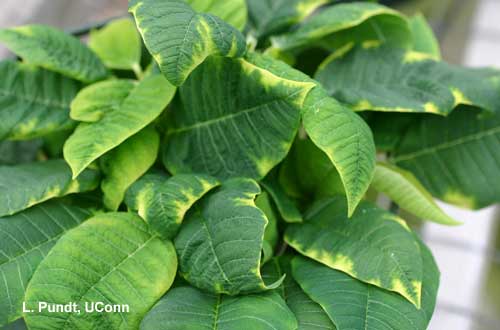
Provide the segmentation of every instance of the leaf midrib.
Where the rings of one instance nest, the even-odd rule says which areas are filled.
[[[140,251],[147,246],[148,243],[157,238],[157,236],[153,235],[143,243],[135,249],[135,251],[129,254],[117,264],[103,276],[96,282],[85,291],[79,298],[74,301],[81,302],[84,297],[99,284],[103,282],[108,276],[114,272],[124,263],[129,260],[133,257]],[[75,314],[71,312],[66,319],[61,329],[65,329],[69,322],[69,320],[75,316]]]
[[[303,91],[302,90],[298,90],[285,97],[280,98],[248,108],[241,110],[237,112],[222,116],[213,118],[203,121],[198,122],[192,125],[178,128],[179,129],[174,129],[168,132],[167,135],[172,135],[181,133],[195,129],[199,129],[199,128],[212,125],[222,121],[228,120],[245,114],[252,113],[263,108],[265,108],[275,103],[285,101],[283,102],[288,102],[290,98],[292,98],[296,95]],[[273,111],[268,109],[267,111]]]
[[[431,147],[428,147],[418,151],[400,155],[393,158],[393,161],[397,163],[398,162],[411,160],[431,153],[443,150],[448,149],[477,140],[480,140],[485,137],[499,133],[500,133],[500,125],[481,132],[468,135],[461,137],[457,139],[444,142]]]
[[[0,89],[0,96],[14,97],[15,98],[19,101],[21,101],[29,103],[33,103],[40,106],[49,106],[59,108],[63,110],[65,110],[69,109],[69,104],[67,104],[60,102],[56,102],[52,100],[43,98],[29,98],[18,95],[18,94],[11,91],[10,90]]]

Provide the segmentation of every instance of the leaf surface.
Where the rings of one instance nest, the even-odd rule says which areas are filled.
[[[334,197],[317,203],[311,209],[306,217],[304,224],[290,225],[286,231],[285,236],[286,242],[301,253],[332,268],[343,272],[357,279],[400,294],[416,306],[420,308],[422,279],[422,267],[420,251],[411,231],[404,221],[396,216],[367,202],[362,202],[356,211],[350,219],[346,217],[346,206],[341,197]]]
[[[223,293],[231,295],[262,291],[279,287],[280,281],[267,286],[263,281],[260,272],[260,263],[265,229],[268,221],[265,215],[254,203],[255,196],[260,193],[260,187],[251,179],[232,179],[223,184],[221,188],[203,200],[198,212],[191,212],[185,221],[175,241],[176,250],[179,257],[180,274],[190,283],[199,288],[215,293]]]
[[[98,30],[92,30],[89,39],[89,46],[100,58],[107,67],[112,69],[133,70],[137,72],[141,71],[140,63],[141,57],[141,41],[140,36],[133,21],[127,18],[112,21],[104,27]]]
[[[104,203],[107,208],[111,210],[116,211],[123,200],[125,193],[129,186],[144,174],[154,163],[158,153],[160,141],[159,135],[154,128],[148,127],[131,137],[109,153],[102,162],[103,173],[105,177],[101,183],[101,188],[104,194]]]
[[[409,25],[412,32],[414,43],[413,49],[418,52],[425,53],[430,55],[437,60],[441,60],[441,53],[439,43],[436,36],[433,31],[431,27],[424,16],[420,13],[415,15],[409,19]]]
[[[77,93],[81,85],[76,81],[53,72],[36,68],[26,64],[8,60],[0,62],[0,109],[2,120],[0,124],[0,140],[5,139],[30,139],[48,134],[55,131],[71,128],[73,124],[69,116],[69,106],[71,101]]]
[[[249,53],[246,58],[252,63],[284,79],[289,79],[295,81],[308,82],[315,86],[307,95],[301,108],[303,125],[307,133],[316,146],[324,152],[338,171],[345,189],[349,207],[348,211],[350,216],[368,188],[372,178],[375,165],[375,147],[372,134],[368,126],[358,115],[329,96],[318,83],[303,73],[292,68],[283,62],[275,60],[271,57],[254,53]]]
[[[279,32],[299,22],[304,19],[321,6],[329,2],[331,0],[277,0],[273,1],[263,0],[247,0],[249,15],[249,24],[251,28],[251,33],[259,39],[273,33]]]
[[[49,160],[42,162],[28,163],[19,165],[9,166],[0,166],[0,201],[0,216],[10,215],[52,198],[59,197],[73,193],[88,191],[93,189],[98,185],[99,179],[99,173],[95,170],[86,170],[77,180],[72,180],[70,170],[66,163],[62,160]]]
[[[157,190],[169,177],[166,173],[155,171],[156,172],[147,173],[130,186],[125,195],[125,202],[129,210],[137,213],[141,218],[145,219],[152,200],[155,196]]]
[[[268,192],[277,208],[281,216],[285,221],[289,223],[293,223],[302,222],[302,216],[300,212],[297,208],[293,201],[287,196],[284,190],[280,185],[277,177],[273,176],[269,177],[268,175],[261,183],[264,189]]]
[[[217,180],[209,176],[192,174],[175,175],[158,184],[150,186],[151,192],[147,192],[151,197],[145,199],[144,215],[143,217],[150,225],[153,230],[165,239],[173,239],[177,233],[186,214],[191,207],[208,192],[216,187],[220,184]]]
[[[77,226],[89,217],[90,213],[78,207],[65,205],[63,202],[49,201],[14,215],[0,218],[0,279],[0,327],[22,317],[22,303],[24,299],[25,289],[35,270],[61,236],[69,230]]]
[[[137,26],[146,46],[158,64],[162,72],[173,85],[181,86],[193,70],[209,56],[213,55],[229,57],[242,57],[246,51],[246,44],[245,39],[239,31],[218,17],[211,14],[195,12],[184,0],[130,0],[129,5],[129,11],[134,15]]]
[[[219,57],[211,57],[196,69],[180,90],[182,108],[172,113],[173,126],[168,132],[168,142],[163,160],[169,171],[173,173],[205,173],[221,179],[233,177],[245,177],[261,179],[286,156],[299,126],[300,120],[300,111],[306,96],[314,84],[307,82],[300,82],[281,78],[242,59],[230,59]]]
[[[177,265],[174,247],[171,242],[164,242],[149,232],[147,226],[138,216],[127,213],[105,213],[93,217],[80,226],[62,237],[39,266],[29,284],[26,293],[26,304],[28,309],[37,309],[39,301],[61,304],[74,302],[80,307],[81,313],[69,312],[51,313],[46,310],[36,313],[26,313],[24,316],[29,329],[137,329],[143,317],[160,297],[169,289],[175,277]],[[113,313],[93,313],[85,312],[85,305],[89,306],[93,302],[101,302],[108,304],[129,305],[129,311],[124,310]]]
[[[247,21],[247,6],[245,0],[234,0],[230,1],[224,0],[187,0],[187,2],[196,12],[200,12],[212,14],[220,18],[231,25],[237,28],[238,30],[243,31]]]
[[[0,29],[0,42],[2,42],[11,50],[26,62],[60,73],[84,82],[91,82],[105,78],[108,74],[104,65],[96,55],[76,38],[52,27],[40,25],[28,25],[11,28]]]
[[[112,111],[119,109],[124,100],[127,98],[136,85],[133,80],[117,79],[118,80],[113,79],[95,83],[88,86],[79,91],[75,98],[71,101],[71,110],[70,114],[72,119],[84,122],[97,122],[106,114]]]
[[[274,252],[276,248],[278,241],[280,237],[278,230],[278,219],[273,207],[268,193],[264,191],[260,194],[259,194],[255,200],[255,204],[259,209],[263,211],[268,221],[264,234],[263,246],[262,263],[266,263],[274,256]],[[262,275],[263,280],[265,275]],[[280,279],[278,278],[274,282]]]
[[[423,219],[447,225],[456,225],[461,223],[456,221],[444,213],[441,209],[435,202],[432,196],[415,177],[411,172],[410,172],[389,164],[379,163],[376,168],[374,178],[372,182],[373,188],[386,195],[399,205],[402,208]]]
[[[309,297],[322,306],[339,330],[358,329],[374,330],[391,329],[426,330],[434,309],[439,281],[439,272],[430,251],[420,242],[420,248],[422,252],[422,262],[425,270],[422,293],[422,308],[418,309],[402,297],[392,292],[381,289],[375,286],[358,281],[342,272],[330,268],[303,257],[297,257],[292,260],[292,271],[294,277]]]
[[[500,160],[500,155],[497,151],[500,147],[500,116],[496,114],[492,115],[486,115],[482,112],[468,107],[459,107],[446,118],[432,117],[423,118],[410,126],[394,153],[392,161],[401,167],[412,172],[423,185],[434,196],[446,202],[460,206],[474,209],[484,207],[500,201],[500,185],[498,175]]]
[[[356,207],[363,197],[371,182],[375,168],[375,146],[371,131],[364,121],[356,114],[346,107],[327,95],[323,90],[317,89],[308,96],[303,114],[303,125],[313,143],[326,154],[336,168],[345,189],[348,206],[347,212],[349,216],[353,214]]]
[[[315,77],[323,84],[328,93],[340,101],[348,104],[356,110],[368,110],[398,112],[422,112],[447,115],[457,106],[461,104],[474,105],[490,111],[498,110],[500,102],[500,94],[493,77],[485,77],[484,70],[458,67],[446,63],[433,60],[430,55],[392,47],[383,46],[367,49],[358,47],[341,56],[333,56],[323,62]]]
[[[406,19],[398,12],[382,5],[366,2],[356,2],[335,5],[320,11],[314,15],[290,32],[271,38],[272,44],[274,48],[287,51],[320,44],[328,49],[337,49],[352,42],[382,42],[405,46],[411,44],[411,33]]]
[[[72,169],[73,177],[77,177],[90,163],[117,146],[149,124],[158,117],[174,96],[176,88],[171,85],[160,75],[154,75],[146,78],[135,86],[117,109],[107,112],[100,120],[90,123],[81,123],[72,135],[67,139],[63,149],[64,157]],[[110,105],[116,104],[116,100],[110,99]]]
[[[266,263],[262,269],[263,277],[268,281],[275,281],[286,274],[285,279],[280,287],[276,289],[285,300],[287,305],[296,317],[298,325],[297,330],[336,330],[335,326],[327,314],[319,304],[314,301],[304,292],[293,278],[291,270],[291,255],[285,255],[278,258],[273,258],[270,262]]]
[[[222,295],[216,295],[204,292],[192,287],[178,287],[169,291],[146,316],[141,324],[141,330],[177,330],[181,329],[198,330],[206,330],[208,325],[213,330],[251,329],[256,330],[288,330],[297,328],[297,323],[294,316],[280,296],[274,292],[233,297]]]

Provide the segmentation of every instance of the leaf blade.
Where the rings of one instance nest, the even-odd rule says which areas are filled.
[[[453,219],[444,213],[434,201],[433,198],[415,177],[412,173],[397,167],[389,164],[379,163],[376,168],[374,178],[371,185],[377,190],[387,195],[402,208],[423,219],[446,225],[457,225],[461,223]]]
[[[2,280],[0,284],[0,327],[22,317],[22,304],[25,293],[25,288],[38,265],[49,252],[63,234],[72,228],[76,227],[90,216],[90,212],[74,206],[70,206],[60,202],[52,201],[38,205],[12,216],[0,218],[0,271]]]
[[[137,216],[125,213],[106,213],[95,216],[61,238],[36,271],[27,288],[26,299],[27,308],[36,309],[39,301],[54,303],[65,304],[69,301],[74,302],[83,309],[86,303],[101,301],[110,304],[129,304],[129,311],[122,309],[119,313],[91,314],[73,312],[51,313],[46,310],[36,313],[26,313],[24,317],[28,326],[36,328],[64,328],[68,327],[93,328],[103,326],[107,328],[137,328],[143,316],[162,295],[166,292],[173,282],[177,265],[175,252],[171,242],[163,242],[149,233],[146,224]],[[80,261],[76,265],[75,258]]]
[[[133,14],[145,44],[159,65],[160,69],[171,83],[176,86],[182,85],[192,71],[205,60],[208,56],[213,55],[232,57],[242,57],[246,51],[245,39],[240,32],[214,15],[195,12],[184,0],[134,0],[129,2],[129,12]]]
[[[87,83],[105,78],[108,74],[107,70],[96,55],[76,38],[68,35],[57,29],[48,26],[38,25],[28,25],[0,30],[0,39],[8,48],[28,62],[47,69],[58,72],[62,74]]]
[[[145,127],[158,117],[171,100],[175,94],[175,88],[168,83],[161,75],[154,75],[146,78],[139,83],[130,93],[125,99],[119,108],[114,111],[109,112],[100,120],[94,123],[84,123],[80,124],[74,133],[66,140],[63,150],[64,157],[72,169],[73,177],[77,177],[90,163],[110,150],[114,148],[133,135]]]

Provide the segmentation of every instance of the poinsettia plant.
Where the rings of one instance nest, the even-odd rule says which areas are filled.
[[[500,73],[493,69],[467,69],[442,62],[436,38],[422,16],[409,17],[374,2],[339,3],[327,0],[129,0],[130,15],[91,32],[87,43],[56,29],[41,24],[0,29],[0,41],[21,59],[0,61],[0,327],[22,318],[29,329],[138,329],[149,330],[244,329],[307,330],[311,329],[426,330],[434,309],[440,274],[430,251],[395,208],[385,209],[377,197],[385,195],[413,218],[450,225],[460,224],[442,211],[434,199],[469,208],[481,208],[500,201],[500,116]]]

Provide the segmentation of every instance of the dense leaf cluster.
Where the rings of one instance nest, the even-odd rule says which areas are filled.
[[[0,327],[23,318],[29,329],[131,329],[154,330],[241,329],[310,330],[314,329],[425,330],[433,313],[440,276],[430,251],[403,218],[377,205],[379,193],[387,196],[411,217],[447,225],[459,224],[440,209],[434,198],[464,207],[481,208],[499,201],[500,127],[500,73],[492,69],[466,69],[442,62],[434,34],[422,16],[408,17],[374,2],[339,3],[327,0],[129,0],[130,18],[119,19],[91,33],[87,44],[51,27],[34,25],[0,29],[0,41],[22,59],[0,61]],[[111,313],[85,313],[84,306],[95,302],[128,306],[128,310]],[[83,310],[53,313],[38,309],[39,303],[58,304],[76,303]]]

